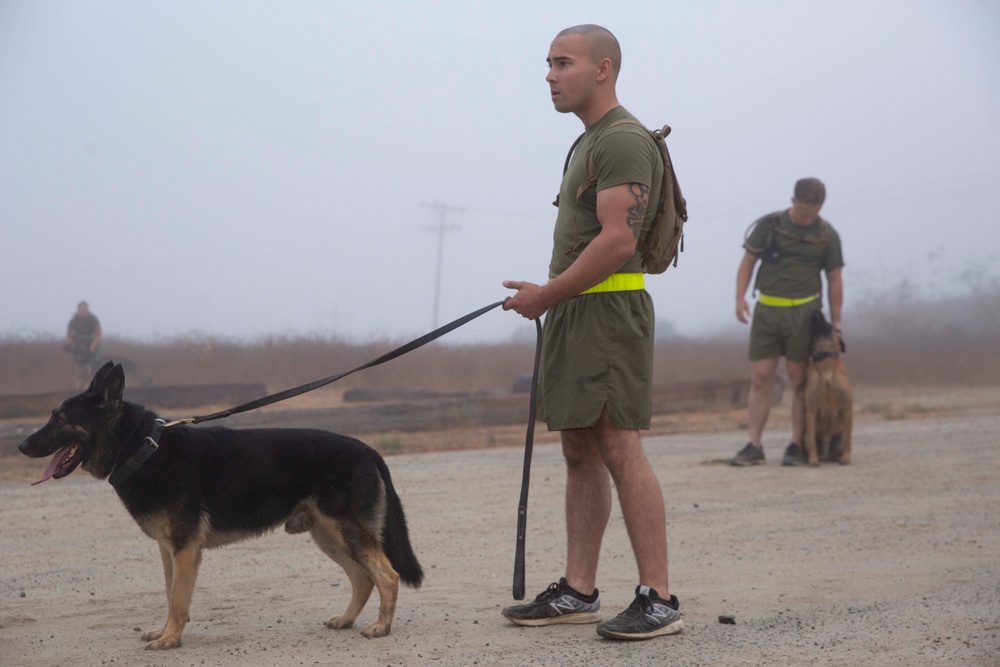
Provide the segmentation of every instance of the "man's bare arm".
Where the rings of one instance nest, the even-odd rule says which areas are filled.
[[[755,265],[758,257],[746,251],[737,271],[736,290],[736,315],[739,321],[743,323],[748,323],[751,315],[750,308],[746,298],[746,293],[752,277],[754,265]]]
[[[597,194],[597,214],[602,230],[582,252],[569,268],[556,278],[545,285],[514,281],[505,281],[504,286],[518,291],[503,307],[508,310],[512,309],[527,318],[533,319],[542,315],[552,305],[577,295],[599,283],[618,271],[634,254],[649,201],[649,187],[636,183],[628,183],[601,190]]]
[[[841,317],[843,301],[843,286],[842,269],[838,269],[827,272],[826,275],[828,286],[828,299],[830,304],[831,324],[834,328],[840,330],[842,327],[842,321]]]

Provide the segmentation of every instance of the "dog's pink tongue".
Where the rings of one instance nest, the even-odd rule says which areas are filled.
[[[57,452],[50,461],[43,473],[41,478],[31,484],[32,485],[37,485],[50,479],[58,468],[73,452],[73,446],[68,446]]]

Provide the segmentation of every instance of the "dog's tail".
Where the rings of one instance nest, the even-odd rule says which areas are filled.
[[[419,589],[424,577],[424,572],[416,557],[410,544],[405,516],[401,502],[394,488],[389,470],[382,457],[375,452],[375,460],[386,490],[386,515],[382,531],[382,548],[393,567],[406,585]]]

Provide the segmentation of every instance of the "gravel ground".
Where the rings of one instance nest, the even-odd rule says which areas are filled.
[[[0,482],[0,665],[282,666],[287,665],[732,665],[998,666],[1000,658],[1000,415],[877,421],[857,426],[852,466],[828,464],[816,469],[780,467],[780,433],[767,441],[769,464],[745,470],[720,463],[744,442],[737,432],[647,438],[647,451],[667,495],[672,592],[680,598],[686,626],[682,635],[622,644],[597,638],[593,626],[514,627],[499,615],[509,603],[522,452],[512,448],[390,457],[389,464],[409,518],[414,547],[428,575],[422,590],[402,589],[392,635],[367,641],[358,630],[328,631],[322,621],[346,606],[350,586],[344,574],[302,535],[276,534],[206,553],[182,647],[165,653],[144,652],[139,631],[163,624],[165,605],[157,546],[139,532],[107,484],[81,474],[33,488],[22,482]],[[560,575],[565,538],[562,520],[564,473],[557,445],[536,447],[528,523],[527,585],[530,597]],[[636,570],[617,508],[605,537],[599,581],[604,613],[615,614],[631,602]],[[375,597],[359,618],[359,628],[376,617]],[[735,625],[718,623],[721,614],[735,617]]]

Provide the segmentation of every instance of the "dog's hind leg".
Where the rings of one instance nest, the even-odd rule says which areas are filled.
[[[374,588],[374,584],[360,564],[349,558],[346,554],[342,554],[336,561],[343,568],[351,583],[352,589],[352,597],[346,609],[342,614],[333,616],[326,621],[326,627],[333,629],[344,629],[353,627],[355,621],[367,602]]]
[[[350,555],[350,550],[340,529],[339,522],[326,517],[317,518],[310,516],[310,533],[318,547],[329,557],[341,566],[350,581],[352,589],[352,597],[346,609],[342,614],[330,617],[326,622],[327,627],[333,629],[344,629],[353,627],[355,621],[370,597],[374,584],[365,571]]]
[[[344,613],[330,618],[327,622],[327,627],[337,629],[351,627],[369,599],[373,588],[378,588],[380,602],[378,619],[364,628],[361,633],[368,638],[385,636],[390,632],[397,601],[399,576],[393,568],[376,540],[359,529],[350,529],[347,537],[336,520],[323,516],[317,516],[311,532],[314,540],[323,551],[343,568],[352,584],[352,598]]]
[[[163,631],[147,633],[143,637],[155,637],[146,645],[146,649],[162,650],[175,648],[181,646],[181,637],[185,626],[189,619],[189,611],[196,579],[202,556],[202,544],[197,541],[192,541],[176,552],[161,544],[161,556],[165,550],[170,557],[170,576],[167,582],[168,590],[168,615]],[[165,559],[164,564],[165,576],[167,573],[168,565]]]
[[[379,592],[380,604],[378,619],[365,627],[362,631],[363,635],[370,638],[379,637],[389,634],[395,613],[399,584],[399,576],[389,561],[380,544],[373,539],[369,543],[364,545],[358,559]]]

